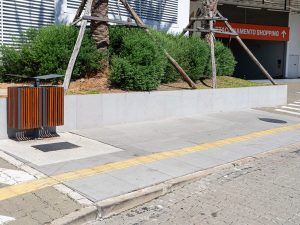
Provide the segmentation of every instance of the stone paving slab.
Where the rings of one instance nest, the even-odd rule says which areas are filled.
[[[295,123],[300,122],[299,118],[275,115],[271,113],[253,110],[240,112],[212,114],[205,116],[177,119],[173,119],[148,123],[127,124],[76,131],[75,134],[61,134],[61,137],[54,140],[46,140],[37,143],[46,143],[68,141],[82,146],[81,150],[75,149],[52,152],[41,152],[31,147],[34,143],[25,144],[26,148],[23,148],[24,143],[14,143],[10,140],[0,141],[0,148],[20,159],[40,171],[48,175],[53,175],[74,170],[108,163],[143,155],[185,147],[193,146],[198,144],[239,135],[247,134],[252,132]],[[279,119],[285,122],[285,124],[279,124],[266,122],[261,120],[262,118]],[[85,140],[86,144],[79,140]],[[5,145],[6,141],[10,144]]]
[[[54,188],[50,187],[45,189],[6,200],[0,202],[0,224],[19,225],[42,225],[50,222],[82,208],[82,206],[67,196],[61,193]],[[12,177],[8,177],[14,181],[25,182],[25,178],[31,177],[31,179],[35,179],[34,177],[19,169],[8,162],[0,158],[0,168],[5,169],[11,171],[16,171],[8,174]],[[5,175],[6,170],[0,170],[0,176]],[[7,187],[11,185],[0,184],[0,188]]]
[[[88,177],[80,179],[74,181],[66,182],[66,186],[67,185],[72,188],[79,192],[86,197],[95,202],[99,201],[103,199],[106,199],[112,196],[124,194],[134,189],[134,186],[128,182],[122,179],[119,179],[115,177],[105,174],[100,174],[90,177]]]
[[[144,123],[132,124],[106,127],[89,130],[77,131],[78,135],[74,134],[63,134],[72,137],[86,140],[99,145],[93,147],[92,154],[89,152],[79,157],[69,152],[70,158],[65,153],[64,158],[59,159],[59,153],[54,152],[43,152],[43,163],[35,164],[35,156],[27,156],[24,151],[15,153],[18,157],[29,159],[32,166],[50,175],[63,173],[67,171],[75,171],[79,169],[102,165],[112,162],[117,162],[138,156],[146,156],[156,152],[168,151],[184,147],[191,147],[199,144],[250,133],[300,123],[300,119],[286,116],[280,116],[261,111],[252,110],[248,111],[214,114],[205,116]],[[162,182],[172,178],[226,163],[262,152],[271,150],[296,141],[300,134],[300,130],[293,130],[246,141],[226,145],[221,148],[216,147],[208,150],[167,159],[136,166],[131,166],[121,169],[116,169],[112,171],[87,177],[81,175],[75,180],[65,182],[68,186],[82,194],[92,201],[98,201]],[[281,120],[285,123],[273,123],[267,122],[261,118]],[[58,154],[49,159],[50,163],[46,161],[48,154]],[[102,146],[108,147],[109,151],[103,152]],[[191,136],[196,141],[188,141]],[[90,133],[91,136],[81,137]],[[101,139],[105,144],[100,143]]]
[[[64,133],[57,137],[40,140],[33,140],[22,142],[18,142],[10,139],[0,140],[0,149],[8,153],[17,157],[24,162],[27,162],[38,166],[42,166],[57,163],[64,163],[68,161],[75,160],[95,156],[103,155],[116,152],[122,151],[122,150],[106,144],[77,135],[69,133]],[[61,144],[62,143],[67,143],[72,144],[78,146],[78,148],[66,149],[59,150],[55,151],[49,151],[45,152],[35,148],[34,146],[41,145]]]
[[[145,167],[147,167],[153,170],[158,170],[158,171],[168,175],[168,176],[175,177],[179,177],[188,174],[198,171],[200,170],[199,166],[195,166],[189,163],[190,162],[185,162],[172,158],[161,161],[158,161],[146,164],[145,163]]]
[[[300,137],[300,129],[292,131],[255,139],[256,140],[242,142],[234,144],[230,144],[220,148],[214,148],[204,151],[189,154],[145,164],[141,166],[136,166],[125,169],[117,170],[103,174],[104,175],[94,176],[73,181],[67,183],[68,186],[78,191],[93,201],[98,201],[117,196],[125,192],[126,193],[133,191],[181,176],[220,165],[228,163],[251,156],[289,145],[298,141],[297,137]],[[114,183],[110,182],[111,177],[116,178]],[[131,186],[122,185],[122,182],[125,182]]]
[[[182,147],[191,146],[195,144],[203,143],[214,140],[227,138],[232,136],[245,134],[260,130],[269,129],[273,127],[282,126],[282,124],[278,124],[265,122],[259,119],[265,118],[282,120],[288,124],[298,122],[300,121],[299,119],[292,117],[276,115],[265,112],[252,110],[254,111],[250,111],[214,114],[204,116],[179,119],[173,119],[161,121],[125,125],[111,126],[107,130],[106,127],[98,128],[100,134],[97,134],[96,129],[93,129],[91,133],[89,129],[76,131],[77,134],[105,143],[112,145],[127,151],[136,150],[136,149],[151,152],[156,152],[170,150]],[[153,131],[156,135],[152,135]]]
[[[9,225],[23,225],[27,224],[34,225],[41,225],[49,223],[56,219],[60,218],[70,213],[80,209],[82,206],[75,202],[65,195],[62,194],[53,188],[47,188],[32,193],[23,195],[18,197],[3,201],[1,201],[0,208],[0,215],[3,215],[11,217],[15,219],[15,221],[10,222]]]

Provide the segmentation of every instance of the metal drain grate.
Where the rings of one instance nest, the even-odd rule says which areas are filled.
[[[81,147],[74,144],[67,142],[60,142],[58,143],[53,143],[49,144],[37,145],[31,146],[34,148],[43,152],[50,152],[55,151],[66,150],[73,149]]]
[[[269,118],[259,118],[259,120],[270,123],[284,124],[288,123],[286,121],[282,120],[275,119]]]

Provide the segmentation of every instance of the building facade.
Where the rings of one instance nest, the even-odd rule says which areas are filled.
[[[166,30],[172,32],[178,32],[182,30],[186,25],[189,21],[189,4],[186,4],[186,0],[127,0],[130,4],[144,21],[148,25],[160,29]],[[56,12],[56,22],[61,23],[69,22],[73,19],[77,9],[80,4],[81,0],[56,0],[57,9]],[[122,20],[126,21],[129,15],[119,0],[109,0],[109,16],[111,19]]]
[[[296,78],[300,77],[300,23],[300,0],[275,0],[271,1],[255,0],[250,1],[246,0],[220,0],[219,10],[229,21],[240,35],[246,44],[270,73],[275,78]],[[233,38],[217,35],[218,39],[231,48],[238,62],[235,73],[236,76],[248,79],[260,79],[265,78],[263,74],[255,64],[251,60],[247,54]],[[196,11],[199,6],[200,0],[191,1],[191,13]],[[224,24],[217,23],[216,28],[225,28]]]
[[[56,23],[68,23],[72,21],[77,9],[80,4],[81,0],[0,0],[0,44],[10,45],[16,42],[20,38],[22,33],[31,27],[36,28]],[[189,4],[186,4],[186,0],[128,0],[128,1],[147,24],[156,28],[166,30],[172,32],[180,32],[189,21]],[[127,19],[128,14],[122,5],[118,0],[109,0],[109,17],[111,18],[125,20]]]

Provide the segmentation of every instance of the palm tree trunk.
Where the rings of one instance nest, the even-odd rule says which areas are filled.
[[[98,49],[105,54],[107,54],[109,43],[109,33],[108,24],[107,22],[97,21],[92,21],[91,24],[92,36],[96,43]],[[108,18],[108,0],[95,0],[93,1],[92,10],[92,16],[97,17]],[[108,65],[108,59],[106,56],[104,62],[100,62],[105,64],[106,68]]]

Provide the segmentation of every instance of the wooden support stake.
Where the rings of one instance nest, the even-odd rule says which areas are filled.
[[[191,88],[196,89],[197,89],[197,86],[196,85],[185,72],[182,68],[176,61],[173,57],[169,55],[169,53],[165,50],[164,49],[164,53],[169,61],[176,69],[181,75],[183,79],[183,80],[187,82]]]
[[[228,21],[228,20],[227,18],[215,17],[191,17],[190,20],[193,21],[193,20],[196,21],[207,21],[211,20],[216,21]]]
[[[79,53],[84,36],[86,29],[88,21],[87,20],[83,20],[81,24],[81,25],[78,37],[71,56],[68,66],[65,76],[63,86],[65,91],[66,90],[69,88],[71,78],[76,61],[77,58]],[[88,0],[87,3],[86,8],[85,15],[90,16],[91,12],[92,4],[93,0]]]
[[[187,29],[187,31],[198,32],[206,33],[210,33],[213,32],[215,34],[219,34],[233,36],[239,35],[237,33],[225,32],[220,30],[212,29],[214,30],[206,29],[205,29],[197,27],[196,29]]]
[[[169,53],[164,49],[164,53],[166,57],[167,57],[169,61],[180,74],[184,80],[188,83],[191,88],[196,89],[197,89],[197,87],[196,85],[185,72],[183,69]],[[146,26],[144,22],[142,20],[137,14],[127,1],[128,0],[120,0],[124,6],[132,16],[136,22],[138,26],[144,27]],[[147,28],[146,31],[150,36],[151,34]]]
[[[277,85],[277,84],[272,77],[259,61],[250,50],[245,44],[239,36],[235,36],[235,37],[238,42],[247,53],[254,62],[261,70],[263,73],[270,81],[273,85]],[[231,26],[229,22],[225,21],[224,22],[225,24],[231,32],[235,32],[235,31],[232,26]],[[217,12],[220,17],[222,17],[221,13],[219,11]]]
[[[119,0],[121,1],[123,5],[132,16],[136,22],[139,26],[145,26],[144,22],[142,20],[135,11],[130,5],[127,1],[128,0]]]
[[[211,32],[207,35],[209,35],[209,43],[211,52],[211,56],[212,74],[212,80],[214,90],[216,87],[217,89],[217,71],[216,67],[215,50],[215,39],[214,34],[215,33]],[[213,30],[213,20],[210,20],[209,23],[210,30]],[[213,13],[210,9],[209,14],[210,15],[208,16],[213,17]]]
[[[83,15],[82,20],[96,21],[100,21],[112,23],[128,26],[135,26],[135,27],[137,26],[141,28],[145,28],[146,29],[147,27],[140,26],[135,23],[122,21],[120,20],[111,19],[107,18],[99,17],[88,16],[84,16]]]
[[[82,0],[80,5],[78,9],[74,18],[73,23],[75,23],[80,17],[87,2],[87,0]]]
[[[81,16],[80,18],[79,18],[73,22],[72,21],[71,26],[73,26],[82,21],[83,20]]]

